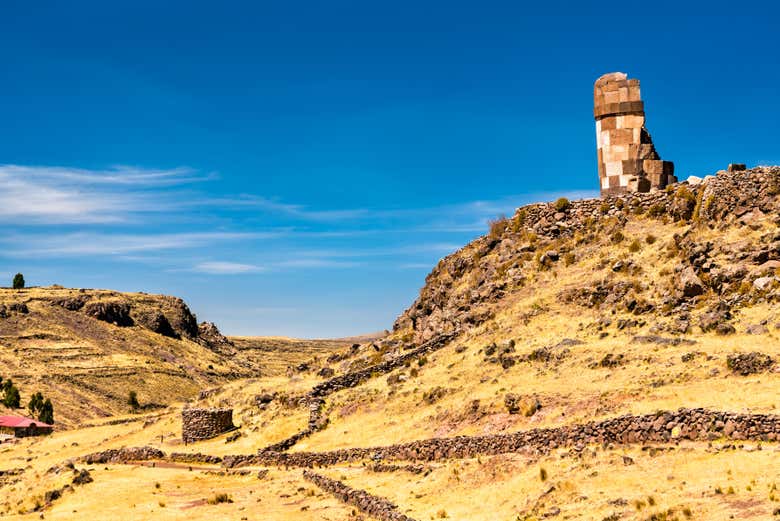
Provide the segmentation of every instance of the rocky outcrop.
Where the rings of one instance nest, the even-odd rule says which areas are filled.
[[[182,438],[185,443],[189,443],[212,438],[235,429],[232,419],[234,410],[226,408],[186,408],[182,410]]]
[[[81,310],[84,306],[89,300],[89,297],[84,295],[80,295],[75,297],[67,297],[52,299],[51,301],[52,305],[58,306],[70,311],[76,311]]]
[[[85,306],[84,310],[87,315],[99,320],[113,324],[122,327],[128,327],[134,325],[134,322],[130,315],[131,306],[127,302],[119,301],[99,301],[97,302],[91,302]]]
[[[166,317],[162,312],[154,310],[151,311],[141,312],[136,317],[138,324],[158,334],[172,338],[180,338],[180,335],[175,331]]]
[[[202,344],[216,352],[225,355],[232,355],[236,353],[235,347],[232,341],[223,335],[214,323],[210,322],[201,322],[198,327],[198,341]]]
[[[303,477],[325,491],[331,494],[344,503],[354,506],[361,512],[382,521],[416,521],[398,511],[398,507],[388,500],[371,494],[363,490],[354,489],[341,482],[310,471],[303,471]]]

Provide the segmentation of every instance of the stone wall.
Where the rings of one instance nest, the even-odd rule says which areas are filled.
[[[166,455],[158,449],[148,446],[134,447],[115,449],[111,449],[83,456],[80,460],[87,464],[124,463],[140,461],[155,460],[163,459]]]
[[[435,438],[381,447],[353,448],[322,452],[275,453],[265,452],[257,455],[225,456],[222,464],[227,467],[251,465],[278,465],[309,468],[363,460],[392,460],[433,461],[454,458],[468,458],[529,450],[544,452],[557,448],[593,444],[667,442],[678,440],[708,441],[723,437],[736,440],[775,441],[780,440],[780,416],[773,415],[733,413],[703,409],[681,409],[644,415],[626,415],[605,420],[552,428],[542,428],[508,434],[477,436],[461,436],[450,438]]]
[[[626,74],[618,72],[603,75],[594,84],[594,115],[596,122],[596,128],[598,159],[598,170],[602,195],[630,192],[646,192],[653,188],[663,188],[668,184],[676,182],[673,163],[661,160],[653,144],[652,139],[645,126],[644,104],[641,99],[639,80],[627,78]]]
[[[185,443],[189,443],[201,440],[209,439],[231,430],[235,429],[232,419],[233,410],[225,408],[216,408],[212,409],[202,408],[186,408],[182,410],[182,438]]]
[[[278,452],[287,450],[303,439],[326,426],[329,420],[323,413],[325,405],[325,397],[340,390],[355,387],[374,376],[382,375],[401,367],[425,355],[444,347],[458,335],[454,333],[439,336],[399,356],[375,365],[332,378],[313,387],[311,391],[305,396],[304,400],[309,410],[309,420],[306,428],[279,442],[264,448],[260,452]]]
[[[398,507],[388,500],[371,494],[363,490],[354,489],[339,481],[305,470],[302,476],[306,479],[343,502],[352,505],[362,512],[381,521],[415,521],[415,520],[398,511]]]

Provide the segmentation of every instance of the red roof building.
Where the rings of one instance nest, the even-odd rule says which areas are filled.
[[[53,430],[53,426],[39,421],[24,417],[14,416],[0,416],[0,433],[12,435],[18,438],[30,436],[36,436],[50,434]]]

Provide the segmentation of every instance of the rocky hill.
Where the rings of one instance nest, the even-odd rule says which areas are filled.
[[[567,300],[604,308],[607,313],[628,309],[637,315],[655,310],[666,316],[688,314],[691,302],[716,301],[722,313],[749,300],[746,289],[758,279],[762,289],[769,289],[773,279],[766,279],[780,264],[780,235],[772,231],[758,236],[752,232],[762,228],[762,220],[772,223],[777,214],[780,170],[775,167],[736,172],[723,172],[702,182],[676,184],[663,191],[570,202],[566,200],[520,207],[512,218],[494,221],[490,233],[442,260],[428,276],[418,299],[395,323],[395,331],[412,331],[416,340],[423,341],[443,332],[468,330],[494,316],[494,308],[515,291],[534,283],[540,272],[555,268],[564,269],[587,259],[598,246],[628,246],[622,252],[618,247],[614,259],[603,258],[589,286],[581,286],[559,296]],[[633,260],[631,254],[647,248],[666,249],[669,272],[648,272],[649,266]],[[671,223],[678,226],[670,241],[656,245],[652,229],[654,222],[660,228]],[[731,242],[726,232],[746,226],[749,233]],[[634,224],[645,224],[649,229],[644,237],[629,234]]]
[[[110,291],[49,287],[16,290],[0,289],[0,375],[13,380],[22,393],[23,407],[32,393],[40,391],[55,402],[57,425],[67,426],[96,417],[127,412],[128,391],[135,390],[143,407],[147,409],[160,408],[195,395],[202,387],[253,374],[253,370],[234,359],[235,349],[213,324],[199,323],[182,299],[157,295],[119,293]]]
[[[238,340],[230,357],[184,334],[179,322],[162,311],[181,340],[164,337],[163,342],[179,342],[220,363],[192,383],[203,391],[185,406],[231,408],[237,430],[186,445],[182,441],[181,403],[122,424],[109,419],[98,426],[59,432],[46,439],[26,440],[0,452],[1,513],[17,515],[39,511],[56,519],[77,519],[84,511],[146,519],[160,518],[367,519],[392,520],[454,519],[479,521],[562,519],[601,520],[774,519],[780,512],[776,475],[780,465],[780,405],[777,400],[780,351],[780,167],[764,167],[675,184],[665,191],[531,205],[491,225],[489,233],[442,260],[427,278],[418,298],[398,319],[390,336],[288,356],[296,363],[288,370],[229,380],[238,359],[259,361],[274,349],[257,340]],[[87,315],[86,305],[74,316],[112,334],[149,340],[151,333],[130,310],[134,326],[117,327]],[[25,303],[31,311],[65,313],[57,304],[29,299]],[[25,320],[9,299],[6,303],[10,320]],[[13,342],[26,341],[18,329]],[[110,491],[111,504],[99,499]]]

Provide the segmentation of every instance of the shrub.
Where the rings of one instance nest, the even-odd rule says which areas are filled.
[[[12,380],[8,379],[2,383],[3,396],[2,403],[8,408],[18,408],[20,405],[20,394],[18,388],[13,384]]]
[[[41,409],[44,403],[44,399],[42,393],[38,392],[33,394],[28,404],[28,409],[30,416],[35,416]]]
[[[47,424],[52,425],[54,424],[54,416],[53,405],[50,399],[47,398],[42,404],[40,412],[38,416],[38,420]]]
[[[233,503],[232,497],[226,493],[219,493],[208,499],[207,502],[208,504],[213,505],[224,503]]]
[[[654,244],[657,240],[657,239],[654,235],[650,234],[648,234],[645,239],[645,242],[649,245],[650,245]]]
[[[554,207],[557,211],[562,212],[570,208],[571,204],[569,200],[564,197],[560,197],[562,198],[557,199],[555,203],[554,202]]]
[[[656,203],[649,207],[645,215],[652,217],[660,217],[666,214],[666,209],[664,205],[660,203]]]
[[[625,237],[621,230],[617,230],[612,234],[610,238],[611,242],[615,244],[619,243],[623,241]]]
[[[25,286],[25,280],[23,274],[19,273],[18,273],[14,276],[12,284],[14,290],[15,289],[23,289]]]
[[[540,468],[540,480],[544,482],[545,481],[547,480],[548,476],[548,474],[545,468]]]
[[[509,224],[508,219],[502,215],[493,220],[489,221],[489,228],[490,226],[489,236],[494,239],[496,239],[502,236],[506,230]]]
[[[54,422],[54,416],[53,405],[50,399],[46,398],[39,392],[33,394],[33,395],[28,403],[28,409],[31,417],[36,417],[39,421],[52,425]]]
[[[568,252],[564,254],[563,258],[565,266],[569,266],[575,263],[576,262],[576,258],[574,253],[572,252]]]
[[[639,240],[635,239],[630,243],[630,244],[628,248],[631,253],[635,253],[640,251],[641,249],[641,244]]]
[[[611,208],[610,204],[607,202],[603,202],[600,207],[600,213],[603,214],[607,214]]]
[[[135,390],[131,390],[128,394],[128,404],[133,409],[131,410],[135,411],[140,408],[140,404],[137,398],[137,393]]]

